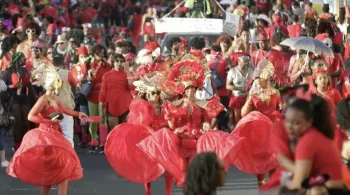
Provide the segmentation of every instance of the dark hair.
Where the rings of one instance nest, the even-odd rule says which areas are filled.
[[[203,37],[199,37],[198,36],[191,38],[189,42],[189,46],[197,50],[202,49],[205,47],[205,41]]]
[[[184,189],[184,195],[196,195],[200,194],[205,195],[210,195],[215,192],[219,184],[218,182],[220,171],[219,172],[220,166],[218,162],[218,158],[216,154],[212,152],[205,152],[199,154],[195,156],[188,168],[186,178]]]
[[[41,32],[41,28],[40,27],[37,23],[33,21],[30,21],[23,26],[25,26],[25,30],[29,29],[33,29],[35,30],[35,34],[38,36],[39,36]],[[30,20],[29,18],[28,20]]]
[[[48,16],[47,18],[46,16],[46,20],[50,23],[48,24],[53,24],[55,20],[54,17],[50,16]]]
[[[93,47],[92,46],[91,52],[93,55],[97,54],[102,51],[106,52],[106,50],[104,46],[102,45],[98,45],[100,44],[96,45]]]
[[[310,103],[309,101],[302,99],[297,99],[290,104],[289,103],[288,108],[293,108],[303,112],[305,117],[307,120],[311,119],[313,120],[312,125],[321,133],[325,136],[331,139],[335,138],[334,137],[334,128],[331,119],[329,115],[331,112],[329,104],[325,99],[317,95],[312,95],[312,99]]]
[[[305,22],[306,30],[308,38],[309,37],[315,37],[317,34],[316,30],[318,25],[317,22],[317,20],[313,18],[309,18],[311,19],[307,19]]]
[[[325,13],[329,13],[330,8],[329,5],[330,4],[324,4],[322,8],[322,11]]]
[[[64,64],[65,59],[64,55],[59,53],[55,53],[53,57],[53,65],[57,67],[59,66],[63,66]]]
[[[113,60],[117,59],[121,59],[125,60],[125,57],[121,54],[114,54],[113,59]]]
[[[293,14],[293,22],[297,22],[295,23],[299,22],[299,17],[296,13],[294,16]]]
[[[10,51],[14,45],[19,43],[19,41],[16,35],[14,34],[9,35],[11,36],[6,37],[3,41],[1,45],[1,51],[2,49],[1,57],[3,57],[6,53]]]
[[[215,44],[213,46],[212,44],[211,50],[216,52],[220,52],[221,50],[220,46]]]
[[[172,50],[171,49],[174,43],[179,42],[177,43],[181,43],[181,39],[177,36],[173,36],[175,37],[172,37],[167,41],[166,46],[168,50]]]
[[[339,10],[339,14],[338,21],[340,24],[343,24],[346,18],[345,16],[346,14],[345,8],[343,7],[342,6]]]

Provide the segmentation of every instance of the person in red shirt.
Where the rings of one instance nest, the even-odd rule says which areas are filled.
[[[346,194],[347,192],[344,188],[344,184],[342,180],[342,163],[339,149],[337,147],[334,141],[334,128],[331,120],[329,116],[330,110],[327,101],[319,96],[309,94],[309,92],[305,93],[302,92],[297,94],[297,98],[288,105],[285,115],[285,124],[287,132],[290,138],[298,140],[295,150],[295,159],[293,175],[293,179],[291,183],[286,186],[289,190],[301,189],[301,182],[307,177],[314,177],[325,173],[329,175],[330,179],[326,184],[327,187],[330,194]]]
[[[340,94],[337,89],[330,87],[331,81],[330,77],[329,77],[325,71],[320,71],[316,73],[315,72],[314,80],[315,78],[315,82],[317,89],[317,93],[323,97],[325,98],[329,98],[333,103],[335,105],[336,105],[340,102],[342,98]]]
[[[269,43],[269,39],[267,34],[263,31],[259,33],[257,41],[258,41],[259,50],[254,51],[251,56],[252,58],[253,67],[256,67],[258,63],[259,62],[263,59],[265,58],[273,64],[275,68],[275,70],[279,70],[285,67],[280,67],[283,66],[283,62],[282,64],[283,58],[280,52],[271,48]],[[282,76],[277,74],[279,72],[275,71],[273,78],[276,81],[278,81],[285,78],[279,78]]]
[[[302,30],[302,28],[300,24],[299,23],[299,17],[298,15],[294,15],[293,18],[293,24],[287,26],[287,28],[289,35],[290,38],[297,37],[301,34]]]
[[[121,123],[125,122],[126,118],[132,98],[129,86],[129,70],[124,68],[128,66],[124,56],[120,54],[116,54],[112,61],[113,65],[113,69],[105,74],[102,79],[101,90],[99,96],[99,102],[101,107],[105,108],[107,112],[107,116],[108,120],[109,130],[111,130],[117,125]],[[118,96],[114,95],[118,93]]]
[[[99,100],[98,102],[101,87],[102,83],[102,78],[105,73],[111,70],[111,66],[105,60],[106,49],[101,45],[97,45],[92,48],[91,54],[92,53],[94,57],[91,63],[91,68],[88,72],[88,76],[87,79],[92,82],[90,91],[88,95],[88,104],[89,112],[90,116],[103,116],[104,111],[99,108]],[[92,139],[91,144],[92,147],[90,151],[92,153],[94,153],[98,145],[97,136],[97,125],[94,123],[90,123],[90,128],[89,128]],[[103,153],[104,149],[103,145],[106,139],[108,127],[102,122],[100,125],[100,142],[101,140],[100,147],[100,153]]]
[[[283,23],[283,17],[282,13],[278,12],[272,15],[272,25],[270,26],[266,29],[266,34],[267,32],[268,37],[272,37],[276,30],[275,29],[279,28],[279,31],[283,32],[287,35],[288,35],[288,31],[286,26]]]

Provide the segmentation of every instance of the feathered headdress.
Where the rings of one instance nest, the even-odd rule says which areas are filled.
[[[140,80],[132,82],[134,83],[132,84],[136,87],[136,91],[137,91],[140,93],[145,93],[160,90],[161,81],[163,77],[163,74],[160,72],[152,72],[143,76]]]
[[[32,79],[35,81],[33,83],[42,87],[47,90],[53,90],[51,89],[58,90],[62,85],[62,81],[57,71],[52,64],[46,63],[42,63],[33,71],[32,75]]]
[[[254,78],[259,78],[266,79],[266,80],[271,78],[274,74],[275,69],[272,63],[266,59],[262,59],[264,60],[260,60],[254,72]]]
[[[186,87],[190,86],[194,86],[199,88],[203,87],[204,79],[204,69],[202,65],[195,61],[189,60],[184,60],[186,61],[181,61],[175,64],[170,70],[168,77],[168,84],[171,88],[173,90],[178,93],[183,93]]]

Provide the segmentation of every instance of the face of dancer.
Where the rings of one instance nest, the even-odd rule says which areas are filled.
[[[328,87],[329,83],[329,79],[328,75],[324,74],[318,74],[316,78],[315,83],[317,86],[324,87]]]
[[[269,84],[269,81],[266,79],[258,78],[258,83],[260,88],[263,89],[267,89]]]
[[[249,41],[249,35],[248,31],[244,31],[241,33],[241,37],[247,44]]]
[[[161,91],[151,91],[150,93],[149,91],[148,100],[148,101],[153,102],[159,102],[159,98],[160,98]]]
[[[114,69],[117,71],[121,70],[123,67],[124,62],[125,64],[125,60],[121,58],[116,58],[114,61]]]
[[[53,85],[54,95],[58,95],[62,89],[63,87],[63,81],[60,79],[58,79],[54,81]]]
[[[190,86],[186,88],[185,91],[185,95],[188,100],[194,100],[194,99],[196,88],[195,86]]]
[[[312,120],[310,119],[306,119],[304,112],[294,108],[287,108],[285,115],[285,126],[287,130],[288,136],[289,134],[290,139],[297,139],[301,137],[311,126],[312,124]]]

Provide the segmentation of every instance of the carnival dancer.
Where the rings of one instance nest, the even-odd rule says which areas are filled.
[[[273,122],[275,123],[283,119],[283,115],[279,111],[282,105],[281,103],[279,90],[274,89],[271,85],[270,80],[274,74],[274,67],[271,62],[263,58],[258,64],[257,68],[253,74],[255,79],[251,88],[249,92],[248,97],[246,102],[242,108],[241,113],[243,117],[241,120],[252,111],[258,111],[269,118]],[[260,148],[261,156],[252,154],[252,157],[257,159],[255,163],[254,160],[248,160],[251,158],[248,153],[246,158],[244,153],[240,153],[240,158],[237,158],[236,161],[242,160],[247,163],[243,163],[243,167],[241,169],[251,173],[257,173],[257,177],[259,185],[265,184],[264,183],[265,174],[262,174],[263,171],[271,171],[275,168],[276,160],[273,154],[270,150],[269,146],[265,146],[264,149]],[[269,159],[261,164],[257,162],[262,159]],[[264,137],[269,137],[269,131],[265,131]],[[239,133],[238,127],[232,132],[236,135],[238,131]],[[255,144],[251,146],[246,147],[258,147]],[[264,170],[266,168],[269,170]],[[256,166],[253,164],[256,163]]]
[[[84,118],[85,114],[68,109],[56,98],[62,87],[62,81],[55,69],[43,64],[33,73],[34,78],[46,89],[45,95],[41,96],[28,115],[28,119],[33,122],[41,124],[39,127],[30,131],[25,135],[21,146],[14,155],[6,172],[11,176],[19,179],[24,182],[32,185],[41,186],[41,195],[48,195],[52,185],[58,185],[58,195],[66,195],[68,188],[68,180],[76,180],[82,178],[83,174],[79,159],[70,143],[62,134],[59,123],[62,118],[62,113],[69,115]],[[29,157],[31,160],[27,161]]]
[[[89,65],[89,58],[88,51],[86,47],[82,46],[77,50],[77,54],[79,59],[79,61],[77,64],[73,65],[70,71],[68,76],[68,80],[73,89],[75,97],[76,103],[79,107],[77,109],[81,112],[85,113],[87,115],[89,114],[87,97],[83,95],[79,94],[82,88],[87,81],[87,77]],[[88,141],[88,123],[81,121],[80,120],[81,132],[81,138],[80,136],[81,143],[80,147],[84,148],[87,147]]]
[[[221,131],[215,131],[208,136],[201,137],[210,131],[210,122],[212,118],[216,117],[219,112],[223,110],[223,106],[219,102],[219,98],[214,98],[210,101],[196,100],[195,95],[196,88],[203,86],[204,76],[204,69],[200,64],[194,61],[188,60],[177,63],[170,71],[168,78],[170,87],[175,91],[184,97],[174,102],[165,102],[162,106],[165,118],[168,122],[169,128],[163,128],[149,136],[140,142],[139,146],[145,153],[149,155],[159,163],[167,172],[173,176],[178,185],[183,184],[187,167],[190,159],[198,152],[202,152],[208,150],[212,150],[220,154],[221,159],[225,159],[226,155],[241,144],[236,144],[242,141],[242,138],[236,137]],[[238,151],[232,152],[237,153]]]
[[[145,43],[152,40],[154,38],[155,34],[155,28],[153,23],[157,16],[157,12],[155,8],[150,7],[147,9],[147,13],[144,14],[142,18],[141,30],[140,35],[144,37],[144,40],[143,40]]]
[[[129,109],[129,113],[127,117],[127,123],[115,127],[108,137],[105,149],[106,156],[109,162],[116,172],[128,180],[138,183],[145,183],[145,187],[146,195],[151,195],[151,182],[161,175],[165,170],[155,161],[146,156],[146,154],[136,145],[141,141],[154,132],[168,125],[161,110],[160,87],[161,78],[163,75],[159,72],[149,72],[146,76],[137,81],[133,82],[139,94],[139,98],[134,99],[131,103]],[[168,174],[165,174],[166,188],[166,194],[171,195],[172,176]],[[131,137],[133,141],[129,141],[124,145],[118,144]],[[129,160],[133,164],[130,166]]]

